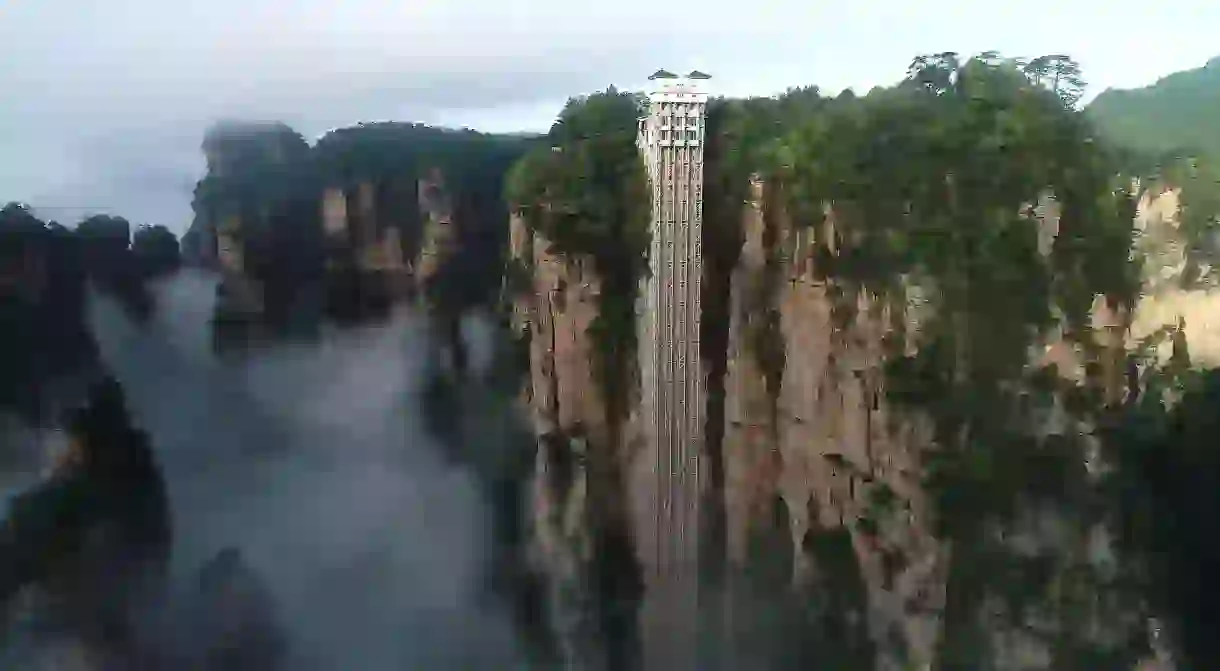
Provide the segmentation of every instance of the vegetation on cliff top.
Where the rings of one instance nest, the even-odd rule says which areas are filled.
[[[640,95],[610,89],[568,102],[543,142],[527,155],[512,169],[505,187],[508,199],[525,218],[528,227],[546,237],[558,254],[591,258],[601,284],[597,317],[589,328],[595,351],[595,370],[608,403],[607,414],[612,422],[624,418],[637,377],[635,302],[640,280],[648,271],[651,205],[645,170],[636,146],[637,121],[644,104]]]

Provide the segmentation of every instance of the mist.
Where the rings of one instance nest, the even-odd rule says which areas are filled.
[[[179,588],[190,589],[199,566],[225,546],[238,546],[274,594],[292,649],[287,669],[504,669],[520,657],[507,611],[487,594],[488,574],[494,548],[487,500],[473,469],[446,456],[453,451],[428,431],[420,400],[431,360],[425,319],[404,309],[384,324],[324,333],[319,343],[266,347],[235,358],[213,356],[208,325],[217,280],[201,271],[185,271],[154,286],[158,310],[144,329],[127,320],[117,306],[99,297],[92,301],[90,319],[105,362],[125,387],[136,424],[148,431],[165,476],[174,520],[174,571]],[[494,463],[506,440],[496,424],[511,420],[509,406],[484,403],[478,415],[463,412],[463,451],[485,451],[483,463]],[[474,317],[464,324],[475,374],[489,366],[492,336],[487,324]],[[166,636],[190,636],[179,628]]]

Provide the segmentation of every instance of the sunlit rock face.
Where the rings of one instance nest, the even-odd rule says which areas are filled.
[[[1181,277],[1186,264],[1185,244],[1179,231],[1179,219],[1181,190],[1177,188],[1162,190],[1143,190],[1138,201],[1135,225],[1137,233],[1136,250],[1144,261],[1144,276],[1146,292],[1172,290]]]
[[[579,426],[592,435],[603,436],[606,429],[604,407],[599,390],[593,379],[593,352],[587,329],[597,315],[596,297],[601,285],[589,259],[571,259],[551,252],[549,242],[540,235],[530,237],[519,218],[513,218],[513,249],[520,255],[515,258],[530,272],[530,287],[514,301],[514,320],[519,333],[529,333],[531,372],[524,390],[540,436],[556,431],[569,432]]]
[[[939,605],[938,546],[926,530],[926,502],[919,487],[919,449],[929,441],[926,426],[890,411],[884,397],[882,366],[885,360],[882,341],[894,319],[913,317],[894,315],[873,296],[858,296],[855,318],[843,328],[835,327],[830,287],[815,275],[812,256],[814,238],[832,238],[833,219],[820,230],[796,230],[782,212],[764,212],[764,185],[756,182],[743,218],[744,243],[737,268],[733,270],[725,394],[725,430],[722,448],[725,471],[725,511],[731,576],[749,572],[748,539],[761,528],[773,524],[772,507],[777,498],[783,501],[789,528],[775,531],[791,535],[791,585],[799,591],[827,578],[828,567],[819,565],[814,539],[840,528],[848,530],[864,584],[875,636],[899,637],[917,658],[930,654],[935,632],[934,619],[905,617],[907,602],[935,610]],[[783,353],[778,387],[767,379],[775,373],[761,365],[754,333],[760,327],[760,292],[776,292],[764,297],[778,312],[776,331]],[[896,512],[882,521],[875,537],[861,533],[857,522],[866,514],[870,491],[883,484],[894,492],[898,501]],[[776,259],[778,280],[766,287],[763,277],[768,258]],[[887,567],[900,557],[901,571]]]
[[[1136,308],[1128,336],[1129,343],[1133,345],[1166,326],[1183,326],[1193,363],[1209,366],[1220,366],[1220,290],[1206,282],[1197,288],[1183,289],[1181,280],[1186,267],[1185,243],[1180,228],[1181,190],[1175,189],[1143,191],[1139,200],[1136,227],[1140,234],[1137,239],[1136,252],[1143,258],[1145,285],[1143,294]],[[1167,344],[1157,350],[1162,360],[1169,358],[1171,348]]]

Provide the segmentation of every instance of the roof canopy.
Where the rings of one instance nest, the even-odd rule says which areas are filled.
[[[690,79],[700,79],[705,80],[711,78],[711,76],[705,73],[698,70],[692,70],[686,77]]]
[[[675,79],[679,77],[673,73],[663,69],[659,69],[648,78],[649,80],[662,79]]]

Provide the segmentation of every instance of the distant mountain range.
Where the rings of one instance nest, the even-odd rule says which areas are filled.
[[[1146,87],[1127,90],[1108,89],[1100,94],[1086,109],[1101,131],[1117,142],[1134,150],[1159,154],[1171,151],[1185,150],[1220,159],[1220,57],[1216,57],[1200,68],[1173,73]]]

